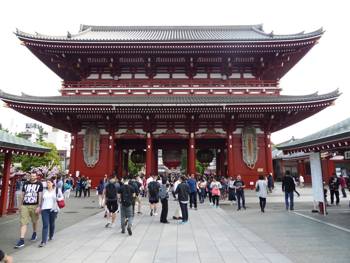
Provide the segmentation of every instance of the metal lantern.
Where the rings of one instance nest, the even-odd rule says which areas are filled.
[[[130,157],[132,162],[136,164],[144,164],[146,159],[145,151],[141,150],[134,150],[131,154],[131,156]]]
[[[177,149],[171,150],[171,149],[169,150],[163,150],[162,158],[163,160],[164,165],[170,169],[173,168],[177,168],[179,165],[180,167],[181,159],[181,154],[182,154],[181,150],[175,150]]]
[[[212,151],[208,149],[202,149],[204,150],[199,150],[197,153],[197,160],[201,163],[207,164],[211,163],[214,157],[214,155]]]

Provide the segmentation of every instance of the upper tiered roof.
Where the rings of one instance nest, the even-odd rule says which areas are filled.
[[[81,42],[256,42],[281,41],[302,40],[320,37],[324,32],[322,28],[310,33],[301,32],[296,34],[281,35],[265,32],[262,25],[214,26],[103,26],[81,25],[78,33],[74,34],[68,33],[64,36],[50,36],[37,33],[33,34],[17,30],[16,34],[19,38],[26,39],[31,39],[48,41]]]

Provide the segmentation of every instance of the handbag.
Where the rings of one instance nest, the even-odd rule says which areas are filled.
[[[61,209],[65,207],[65,203],[64,199],[59,199],[61,200],[57,200],[57,206]]]
[[[216,196],[220,196],[220,189],[218,188],[213,188],[212,191],[212,195]]]
[[[257,192],[259,192],[260,188],[258,183],[255,190]]]

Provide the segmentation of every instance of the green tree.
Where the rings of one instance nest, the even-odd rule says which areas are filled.
[[[13,157],[13,162],[17,162],[21,163],[23,172],[24,171],[29,171],[32,167],[47,166],[50,170],[53,166],[58,165],[61,169],[60,159],[59,154],[56,147],[53,143],[42,141],[37,143],[43,146],[47,147],[51,149],[50,152],[46,153],[42,156],[18,155]]]
[[[199,174],[203,175],[205,170],[206,170],[207,165],[200,163],[197,159],[196,162],[196,170]]]
[[[134,175],[138,174],[138,173],[141,169],[143,165],[141,164],[135,164],[135,163],[131,161],[130,157],[128,160],[128,173],[134,176]]]

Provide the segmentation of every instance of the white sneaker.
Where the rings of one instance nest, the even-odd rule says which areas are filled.
[[[109,227],[112,228],[114,228],[115,224],[116,223],[111,223]]]
[[[157,216],[159,214],[155,212],[154,215],[155,216]]]

